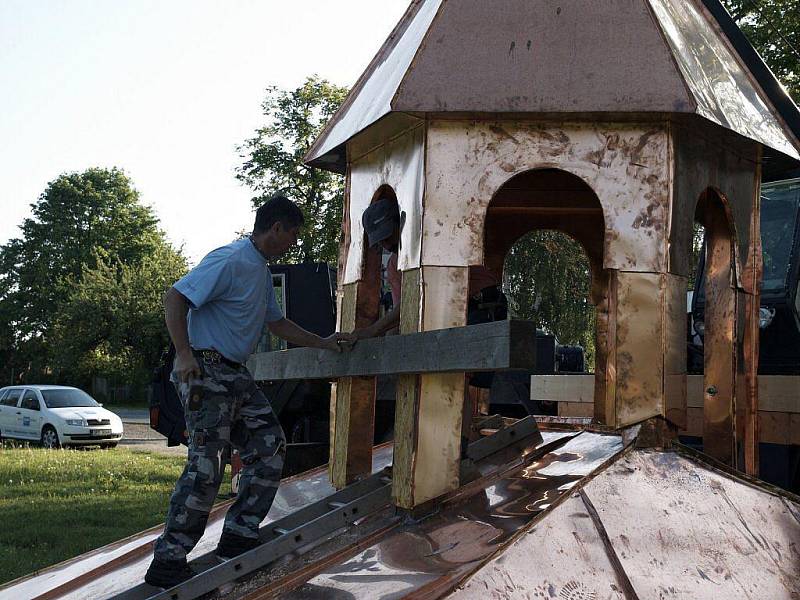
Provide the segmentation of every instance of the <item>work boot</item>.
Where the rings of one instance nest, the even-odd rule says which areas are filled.
[[[154,558],[150,565],[144,578],[146,583],[153,586],[168,589],[193,577],[195,574],[189,567],[185,561],[167,561]]]
[[[256,538],[249,538],[223,531],[219,542],[215,552],[217,557],[223,560],[228,560],[246,552],[260,545],[261,541]]]

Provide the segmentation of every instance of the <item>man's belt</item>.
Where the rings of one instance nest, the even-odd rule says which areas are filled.
[[[229,360],[217,351],[213,349],[196,349],[196,351],[204,362],[210,364],[223,364],[234,369],[240,369],[244,366],[240,363]]]

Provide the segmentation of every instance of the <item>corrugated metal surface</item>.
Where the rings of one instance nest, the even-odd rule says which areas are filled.
[[[452,598],[554,598],[565,600],[619,598],[707,600],[734,598],[794,599],[800,596],[800,505],[729,477],[673,452],[630,452],[586,485],[582,492],[597,512],[594,519],[584,498],[572,497],[514,542],[512,546],[477,572]],[[616,561],[632,587],[632,594],[623,595],[623,584],[611,564]],[[605,533],[611,547],[602,542]]]

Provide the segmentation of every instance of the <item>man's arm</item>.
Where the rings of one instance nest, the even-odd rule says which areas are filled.
[[[191,376],[202,378],[202,372],[191,350],[188,337],[187,318],[189,307],[186,298],[172,286],[165,296],[164,300],[166,325],[171,339],[176,349],[176,357],[174,365],[174,369],[177,373],[180,381],[188,381]]]
[[[343,349],[349,349],[352,339],[351,334],[334,333],[333,335],[323,338],[313,333],[306,330],[287,318],[284,318],[277,321],[267,323],[271,333],[297,346],[312,347],[333,350],[339,352]]]
[[[395,305],[391,310],[378,320],[371,325],[354,331],[352,335],[357,339],[362,339],[376,337],[380,336],[393,329],[399,326],[400,320],[400,305]]]

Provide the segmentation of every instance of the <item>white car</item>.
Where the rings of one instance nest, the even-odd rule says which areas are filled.
[[[123,423],[117,415],[104,408],[85,392],[73,387],[49,385],[23,385],[0,388],[0,437],[41,442],[44,447],[53,448],[70,445],[98,445],[108,448],[114,448],[123,436]]]

